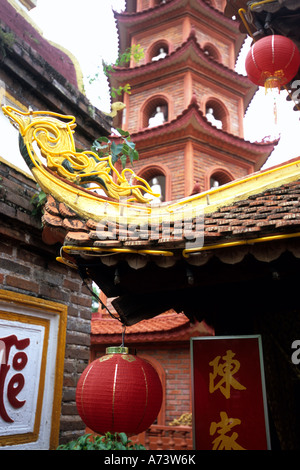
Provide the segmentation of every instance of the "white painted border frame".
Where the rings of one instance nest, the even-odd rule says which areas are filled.
[[[29,315],[37,318],[50,320],[49,338],[52,338],[53,348],[53,352],[49,346],[46,361],[46,370],[43,400],[51,400],[50,412],[46,413],[42,412],[39,437],[36,441],[22,444],[18,443],[14,444],[10,442],[8,446],[2,445],[1,450],[5,449],[14,450],[31,449],[29,450],[55,449],[58,445],[62,392],[65,349],[67,318],[67,307],[62,304],[33,297],[5,290],[0,290],[0,311],[23,316]],[[52,390],[46,391],[49,380],[46,376],[50,374],[54,377]],[[48,421],[48,426],[42,427]]]

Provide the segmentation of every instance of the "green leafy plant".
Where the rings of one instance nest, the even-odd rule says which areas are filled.
[[[120,135],[121,143],[117,144],[115,142],[104,136],[100,137],[94,141],[92,146],[92,150],[98,154],[100,158],[105,156],[112,155],[112,162],[114,165],[119,158],[124,169],[126,165],[127,157],[132,165],[134,161],[139,159],[139,155],[136,149],[136,145],[131,140],[130,133],[119,128],[115,129],[117,130]]]
[[[108,77],[115,67],[121,67],[128,63],[133,59],[137,64],[144,56],[144,49],[138,44],[133,46],[126,49],[124,53],[120,54],[118,58],[114,64],[106,64],[104,61],[102,62],[104,74]],[[121,86],[117,89],[113,87],[111,89],[111,95],[114,99],[117,96],[121,96],[123,92],[131,95],[131,87],[128,83],[123,86]]]
[[[112,162],[114,165],[119,158],[124,169],[128,158],[132,166],[134,161],[140,159],[134,143],[131,140],[130,133],[117,128],[122,142],[118,144],[110,140],[106,137],[100,137],[94,141],[91,150],[97,153],[101,157],[111,155],[112,157]],[[137,64],[144,56],[144,49],[138,44],[126,49],[124,53],[119,54],[118,58],[114,64],[106,64],[103,60],[102,63],[104,73],[108,78],[115,67],[121,67],[128,63],[133,59]],[[131,87],[128,83],[118,88],[111,87],[111,95],[114,99],[118,96],[122,96],[123,93],[131,94]],[[97,72],[93,77],[89,77],[89,82],[90,84],[98,78],[100,72]]]
[[[111,96],[114,98],[116,98],[117,94],[118,96],[122,96],[123,92],[129,94],[131,94],[131,87],[129,83],[128,83],[124,85],[126,86],[119,86],[119,88],[112,87],[111,90]]]
[[[115,63],[111,64],[108,64],[104,61],[102,61],[102,67],[104,73],[108,78],[115,67],[122,67],[128,63],[133,59],[137,64],[144,56],[144,49],[138,44],[133,46],[126,49],[124,53],[120,54],[119,55]],[[128,83],[118,88],[111,87],[111,97],[115,98],[122,95],[124,93],[131,94],[131,87]],[[89,76],[89,83],[91,84],[99,78],[100,71],[97,71],[94,76]]]
[[[43,209],[47,199],[47,197],[46,193],[37,186],[38,188],[38,192],[33,195],[30,202],[33,206],[32,214],[34,217],[41,218],[41,217],[43,213]]]
[[[0,53],[2,54],[3,58],[3,60],[6,56],[6,49],[7,47],[10,48],[12,47],[15,41],[15,37],[13,33],[6,32],[1,29],[0,30]]]
[[[145,447],[140,444],[133,444],[131,440],[130,441],[125,433],[116,433],[112,434],[109,432],[102,436],[94,436],[91,434],[86,434],[71,442],[58,446],[57,450],[145,450]]]

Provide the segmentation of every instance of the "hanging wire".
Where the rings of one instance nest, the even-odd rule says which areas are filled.
[[[121,347],[124,347],[125,337],[126,326],[123,324],[122,339]]]
[[[90,287],[87,282],[86,279],[88,277],[86,271],[81,265],[77,263],[77,268],[80,276],[84,284],[87,288],[93,297],[98,301],[102,308],[106,310],[111,317],[112,318],[119,321],[123,326],[125,329],[125,326],[121,319],[117,316],[113,314],[100,298]]]

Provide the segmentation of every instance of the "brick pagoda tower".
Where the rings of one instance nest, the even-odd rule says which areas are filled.
[[[194,192],[205,191],[216,185],[221,185],[260,169],[273,149],[273,143],[251,143],[243,140],[243,119],[244,113],[256,89],[247,78],[236,73],[233,68],[243,40],[237,23],[223,15],[225,0],[170,0],[127,0],[125,12],[114,14],[118,25],[120,53],[134,45],[140,44],[145,54],[144,59],[137,64],[133,62],[126,67],[116,67],[110,76],[110,86],[117,88],[129,83],[131,87],[131,93],[117,98],[126,104],[126,109],[115,118],[114,125],[129,131],[141,157],[134,164],[134,171],[152,184],[160,186],[162,201],[173,200],[187,196]],[[191,323],[184,314],[170,310],[162,314],[126,328],[125,345],[138,348],[138,354],[153,364],[160,376],[164,392],[163,404],[156,422],[140,439],[149,449],[157,449],[160,444],[169,448],[170,432],[179,443],[177,448],[190,448],[192,427],[173,426],[174,420],[180,419],[191,412],[190,359],[190,337],[214,335],[214,331],[204,322]],[[122,327],[120,323],[110,318],[106,311],[100,308],[93,316],[91,327],[91,360],[103,354],[108,345],[119,345],[122,339]],[[102,294],[105,304],[109,300]]]
[[[140,154],[140,159],[135,165],[135,171],[152,184],[155,177],[161,187],[162,201],[189,196],[194,191],[203,191],[241,177],[260,169],[273,149],[273,143],[250,143],[243,139],[243,115],[257,88],[247,78],[234,71],[235,62],[244,38],[239,31],[238,23],[224,16],[225,0],[127,0],[125,12],[115,14],[118,28],[120,53],[138,43],[144,50],[144,59],[137,64],[133,62],[126,67],[116,67],[111,75],[110,85],[116,88],[127,83],[131,84],[131,94],[124,94],[123,100],[127,108],[114,124],[130,132]]]

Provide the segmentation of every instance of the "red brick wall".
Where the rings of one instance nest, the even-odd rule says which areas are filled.
[[[173,51],[180,46],[183,42],[183,38],[182,19],[179,20],[169,25],[164,25],[163,31],[159,28],[154,27],[151,31],[151,35],[147,30],[147,34],[143,33],[139,34],[135,36],[134,41],[136,44],[140,44],[144,51],[144,58],[137,65],[142,65],[145,63],[148,56],[148,50],[152,45],[158,41],[163,40],[167,41],[170,47],[169,52]]]
[[[156,22],[150,30],[149,29],[133,36],[132,41],[135,44],[139,43],[144,49],[145,53],[145,58],[138,63],[138,66],[143,65],[148,59],[148,51],[151,46],[159,40],[166,40],[169,44],[170,48],[170,52],[181,46],[186,39],[187,29],[186,19],[188,18],[189,28],[195,29],[196,37],[201,47],[204,47],[206,43],[210,43],[218,50],[222,63],[229,68],[233,68],[232,56],[234,41],[224,35],[221,31],[217,31],[204,20],[189,17],[187,12],[187,17],[180,17],[177,21],[170,20],[170,22],[160,25]],[[169,77],[165,83],[163,76],[158,76],[156,82],[143,89],[135,85],[132,89],[132,93],[129,98],[129,104],[127,107],[127,124],[129,132],[134,132],[141,129],[140,112],[146,100],[157,94],[165,94],[172,100],[172,113],[169,113],[169,119],[177,116],[185,109],[184,94],[185,88],[184,77],[179,77],[173,74],[171,81]],[[192,93],[195,93],[199,104],[204,106],[203,99],[206,97],[214,97],[220,100],[226,106],[230,119],[230,126],[227,130],[236,135],[241,135],[240,128],[242,124],[239,120],[238,98],[235,97],[234,92],[230,93],[224,88],[217,76],[215,82],[204,80],[203,77],[193,75]],[[147,1],[143,8],[147,8],[150,4]]]
[[[216,168],[226,170],[232,175],[233,179],[237,179],[247,175],[248,171],[244,167],[239,167],[236,163],[224,160],[219,157],[210,155],[206,152],[200,151],[202,150],[196,148],[194,151],[194,175],[195,181],[198,181],[202,192],[211,188],[208,187],[208,178],[211,172]]]
[[[137,0],[138,6],[139,4],[138,10],[144,10],[149,8],[151,3],[151,0]]]
[[[221,55],[221,60],[222,64],[228,67],[232,66],[231,65],[230,60],[230,48],[231,44],[226,37],[226,41],[219,33],[217,38],[216,35],[209,27],[209,25],[205,25],[205,26],[201,23],[194,21],[192,25],[195,31],[197,40],[202,48],[207,43],[212,43]]]
[[[140,92],[137,88],[133,88],[132,94],[129,96],[130,104],[127,109],[127,113],[128,131],[131,133],[139,131],[143,128],[142,121],[142,112],[144,105],[153,97],[160,96],[170,102],[168,117],[168,120],[172,120],[184,110],[184,76],[174,77],[172,81],[160,81],[158,76],[157,83],[150,88],[152,89],[144,89]]]
[[[188,196],[190,194],[185,194],[185,173],[186,173],[184,157],[184,144],[180,145],[178,144],[176,149],[158,149],[156,154],[154,151],[149,154],[144,154],[140,151],[140,160],[134,163],[134,171],[143,177],[143,168],[152,165],[162,166],[162,168],[168,169],[168,173],[167,178],[170,178],[171,193],[168,199],[172,200]],[[197,181],[200,185],[200,190],[203,191],[210,189],[209,185],[209,177],[214,170],[223,170],[231,175],[233,179],[237,179],[247,175],[251,170],[243,164],[239,165],[238,162],[233,160],[234,156],[231,157],[222,155],[222,159],[216,152],[214,155],[209,154],[207,150],[203,150],[197,146],[193,146],[193,174],[189,174],[191,189]]]
[[[167,425],[172,421],[179,418],[184,413],[192,412],[190,376],[190,353],[188,345],[184,345],[182,346],[170,346],[170,349],[158,348],[154,350],[138,349],[138,354],[141,356],[148,354],[159,362],[165,371],[166,387],[165,391],[166,395],[165,406],[165,424]]]
[[[32,196],[36,190],[36,183],[29,177],[11,168],[0,160],[0,289],[16,292],[64,304],[68,306],[68,317],[62,402],[60,428],[60,443],[71,440],[84,433],[85,426],[78,415],[75,403],[75,394],[77,382],[89,359],[91,306],[91,296],[87,288],[83,286],[77,272],[61,264],[56,261],[57,247],[46,246],[42,241],[41,236],[40,219],[34,218],[31,213],[33,208],[30,202]]]

